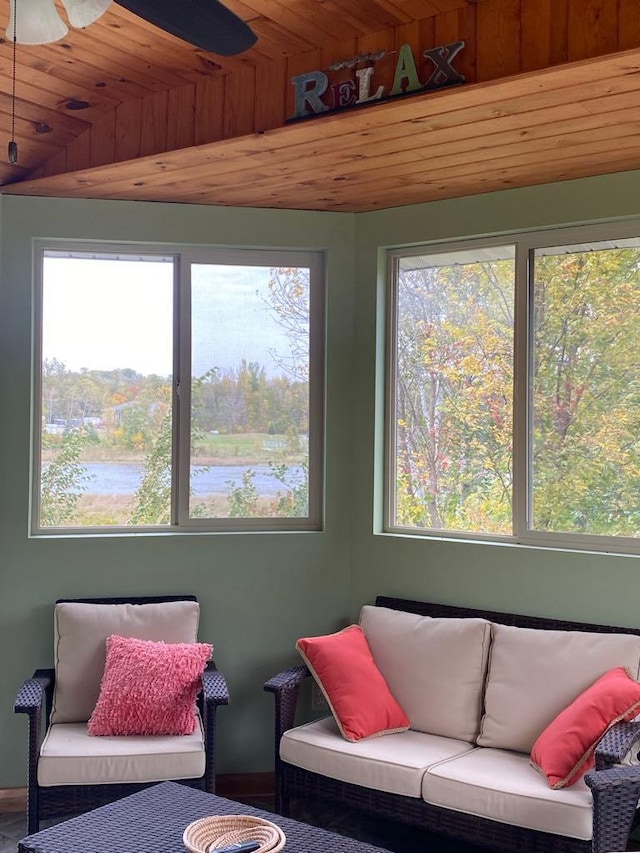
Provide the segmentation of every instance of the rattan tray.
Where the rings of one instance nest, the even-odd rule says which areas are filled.
[[[183,832],[183,842],[189,853],[213,853],[216,849],[243,842],[254,841],[261,843],[257,853],[276,853],[284,847],[286,838],[280,827],[270,821],[249,815],[217,815],[199,819],[189,824]]]

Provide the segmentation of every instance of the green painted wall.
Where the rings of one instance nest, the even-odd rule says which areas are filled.
[[[1,197],[0,296],[0,644],[0,788],[25,784],[26,719],[11,714],[15,690],[34,667],[51,665],[52,601],[61,596],[195,592],[202,602],[202,638],[215,643],[217,663],[228,677],[233,703],[220,712],[220,770],[224,772],[271,770],[272,698],[262,692],[262,681],[297,658],[293,646],[297,636],[334,630],[356,616],[361,605],[382,593],[619,624],[639,624],[640,562],[638,558],[378,535],[382,452],[382,355],[384,248],[448,238],[640,216],[640,172],[636,172],[358,215],[208,208],[192,206]],[[56,237],[249,246],[324,248],[328,251],[326,531],[317,534],[179,535],[96,538],[29,539],[27,533],[31,326],[31,238]]]
[[[348,578],[350,554],[350,412],[353,329],[353,216],[316,213],[218,209],[193,206],[32,199],[3,196],[0,203],[2,222],[0,301],[0,668],[0,787],[25,785],[27,718],[12,712],[16,689],[35,668],[52,665],[52,603],[57,597],[191,592],[201,600],[201,638],[214,644],[216,662],[228,679],[233,704],[219,712],[220,771],[225,772],[272,770],[273,698],[262,691],[262,682],[298,658],[294,646],[297,636],[337,628],[348,612]],[[326,437],[326,527],[324,533],[270,534],[131,535],[126,537],[29,539],[27,518],[29,469],[31,314],[31,238],[54,237],[249,246],[294,247],[327,250],[328,310]]]
[[[359,440],[354,444],[353,549],[351,584],[352,616],[356,616],[361,605],[385,594],[582,620],[634,626],[640,624],[640,558],[633,556],[613,556],[511,546],[380,535],[380,491],[382,479],[382,359],[384,247],[416,244],[444,239],[502,233],[560,225],[621,219],[640,216],[640,171],[412,206],[357,216],[356,247],[357,284],[356,295],[356,389],[354,420]],[[375,424],[375,429],[361,426]]]

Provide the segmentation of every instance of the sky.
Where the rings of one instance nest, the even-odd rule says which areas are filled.
[[[98,258],[45,256],[43,278],[43,359],[55,358],[70,370],[131,368],[144,375],[154,373],[167,377],[172,372],[173,266],[170,261],[108,260]],[[242,359],[259,362],[270,377],[283,373],[272,353],[285,354],[290,350],[289,342],[268,304],[269,268],[196,264],[192,272],[193,325],[192,334],[192,375],[199,376],[215,366],[222,370],[239,366]]]

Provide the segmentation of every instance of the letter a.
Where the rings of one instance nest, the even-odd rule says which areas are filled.
[[[419,80],[413,55],[410,47],[407,43],[400,47],[393,85],[389,96],[401,95],[403,92],[402,81],[407,80],[407,84],[404,93],[420,90],[422,86]]]

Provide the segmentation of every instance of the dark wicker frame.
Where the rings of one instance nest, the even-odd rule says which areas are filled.
[[[42,787],[37,782],[37,765],[42,742],[48,727],[55,683],[55,671],[51,669],[38,669],[19,689],[14,705],[14,712],[28,714],[27,822],[29,835],[38,831],[40,820],[85,812],[157,783],[78,785]],[[202,689],[198,696],[198,705],[203,724],[205,741],[205,774],[200,778],[176,780],[186,785],[215,793],[216,711],[218,706],[228,704],[229,696],[225,678],[210,661],[202,679]],[[196,595],[178,596],[132,597],[79,599],[59,599],[63,601],[103,604],[131,603],[136,604],[159,603],[174,601],[197,601]]]
[[[297,702],[301,684],[310,674],[306,666],[298,665],[277,675],[264,684],[264,689],[275,696],[275,755],[276,811],[289,815],[292,800],[328,801],[440,833],[484,847],[511,853],[606,853],[626,850],[629,835],[637,820],[637,808],[640,797],[640,766],[617,766],[640,733],[640,723],[621,723],[611,729],[601,741],[596,752],[596,769],[585,776],[593,795],[593,839],[589,842],[514,826],[431,805],[421,800],[346,783],[305,770],[282,761],[279,755],[279,743],[284,732],[294,727]],[[489,611],[379,596],[376,605],[433,617],[484,618],[497,623],[529,628],[639,634],[640,630]]]

